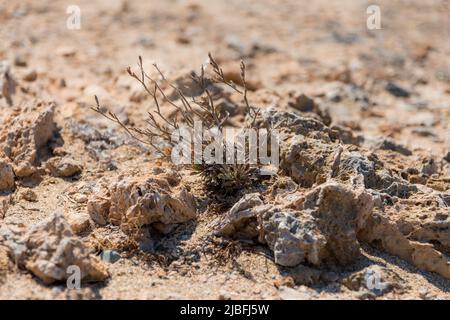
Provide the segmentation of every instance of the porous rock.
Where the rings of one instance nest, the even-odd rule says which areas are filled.
[[[183,223],[196,217],[196,209],[194,197],[181,185],[174,186],[170,184],[168,180],[173,181],[162,177],[136,177],[120,176],[115,180],[98,187],[94,194],[88,201],[88,211],[94,221],[100,224],[111,223],[115,225],[119,225],[123,230],[129,231],[156,222],[160,222],[164,224]]]
[[[0,130],[0,150],[11,162],[13,166],[16,177],[24,177],[29,176],[36,172],[36,168],[39,163],[39,153],[53,135],[56,129],[56,127],[53,119],[55,104],[40,102],[28,107],[19,108],[12,113],[10,117],[5,120],[3,124],[3,130]]]
[[[340,264],[351,264],[360,257],[360,246],[355,234],[359,225],[363,225],[373,206],[372,197],[362,189],[354,191],[347,186],[333,182],[320,185],[305,195],[298,192],[285,197],[274,204],[262,205],[261,199],[255,194],[248,195],[241,199],[216,225],[219,234],[228,236],[245,235],[250,238],[258,236],[260,241],[266,243],[273,250],[276,264],[292,267],[302,263],[318,265],[325,263]]]
[[[301,135],[297,135],[282,145],[281,152],[281,158],[280,167],[285,172],[296,182],[305,187],[312,187],[313,185],[322,183],[326,181],[331,164],[333,160],[334,153],[337,149],[337,147],[319,140],[307,138]]]
[[[91,255],[81,240],[74,236],[62,213],[53,213],[47,218],[28,229],[21,225],[5,225],[0,228],[0,245],[7,247],[11,256],[18,265],[25,268],[31,272],[45,283],[50,284],[56,281],[62,281],[67,279],[71,275],[68,271],[68,266],[75,266],[79,267],[82,281],[101,281],[106,279],[109,275],[106,266],[96,257]]]
[[[298,204],[289,205],[295,209],[286,209],[273,213],[269,211],[263,216],[263,228],[265,232],[265,240],[274,251],[276,262],[290,267],[303,262],[307,262],[317,265],[327,262],[335,263],[344,265],[353,263],[360,257],[360,247],[356,235],[357,226],[363,223],[372,210],[373,204],[371,196],[363,190],[353,191],[349,188],[337,183],[327,183],[317,187],[308,193]]]
[[[358,239],[370,243],[376,243],[387,252],[398,256],[421,269],[437,273],[450,280],[450,259],[443,252],[450,252],[450,239],[448,231],[450,227],[448,207],[438,196],[432,194],[426,195],[418,193],[407,199],[399,199],[395,206],[377,206],[358,230]],[[423,208],[423,203],[429,203],[428,208]]]

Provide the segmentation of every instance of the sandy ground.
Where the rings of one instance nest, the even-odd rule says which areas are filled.
[[[73,199],[85,185],[124,171],[137,176],[153,171],[155,163],[148,158],[148,152],[129,139],[123,131],[91,110],[95,95],[110,103],[109,107],[132,123],[140,124],[147,109],[153,108],[151,99],[143,98],[142,90],[126,75],[126,67],[135,65],[140,54],[146,67],[156,62],[169,79],[198,68],[206,60],[208,51],[222,62],[224,69],[237,70],[241,57],[246,61],[249,83],[253,88],[248,97],[263,108],[286,100],[290,92],[301,92],[311,97],[322,107],[328,110],[334,123],[347,125],[368,144],[379,137],[388,137],[412,150],[417,157],[424,156],[442,160],[450,150],[450,1],[378,1],[381,11],[381,30],[366,30],[368,1],[254,1],[247,3],[233,0],[227,1],[27,1],[21,0],[0,3],[0,60],[10,61],[11,73],[19,84],[12,102],[16,106],[29,104],[36,100],[56,101],[55,119],[60,132],[63,152],[83,164],[83,172],[75,178],[62,178],[46,175],[39,181],[17,181],[10,207],[0,223],[20,222],[28,226],[43,219],[56,209],[84,213],[87,204]],[[47,285],[22,268],[14,267],[0,276],[0,299],[79,299],[265,299],[298,298],[354,299],[375,298],[365,291],[351,290],[342,284],[343,279],[371,265],[384,266],[402,280],[402,290],[393,290],[377,298],[384,299],[450,299],[450,280],[431,272],[420,270],[408,262],[367,244],[362,244],[363,256],[355,265],[323,271],[331,274],[331,280],[305,285],[301,279],[292,283],[295,274],[306,275],[314,268],[302,266],[294,270],[276,265],[269,249],[262,245],[253,245],[212,237],[209,225],[220,213],[201,205],[197,219],[178,226],[170,234],[157,240],[159,249],[152,255],[121,250],[122,259],[108,266],[111,277],[105,282],[84,284],[80,291],[66,289],[64,283]],[[107,150],[107,159],[96,159],[72,128],[85,123],[94,124],[100,131],[108,128],[121,139],[131,143],[120,144]],[[93,234],[116,241],[119,237],[117,227],[105,226],[79,235],[88,244]],[[81,29],[69,30],[66,26],[68,4],[78,5],[81,10]],[[385,90],[386,81],[391,81],[412,93],[406,98],[396,97]],[[195,176],[182,171],[183,179],[192,186],[192,192],[207,203]],[[450,175],[448,163],[441,168],[440,179],[445,182],[439,191],[448,193]],[[395,165],[403,161],[391,153],[379,153],[382,159]],[[27,201],[19,194],[30,187],[37,196],[37,201]],[[6,114],[10,108],[5,99],[0,99],[0,113]]]

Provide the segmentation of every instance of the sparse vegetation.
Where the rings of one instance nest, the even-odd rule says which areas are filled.
[[[0,250],[0,299],[103,299],[107,300],[164,299],[187,301],[191,299],[248,300],[288,299],[375,300],[403,299],[448,300],[450,291],[450,152],[449,135],[450,98],[449,41],[449,1],[407,1],[386,1],[366,7],[359,1],[273,1],[78,1],[70,6],[64,1],[22,1],[0,2]],[[161,306],[168,318],[180,317],[180,309]],[[244,308],[234,308],[234,315],[243,316]]]
[[[161,79],[158,80],[152,77],[144,69],[142,56],[138,60],[138,73],[132,71],[131,67],[127,67],[128,74],[142,85],[145,91],[152,99],[155,109],[147,112],[148,116],[146,120],[147,127],[141,128],[124,124],[117,115],[102,106],[97,96],[95,96],[96,105],[93,110],[119,125],[132,137],[142,143],[149,145],[155,150],[158,156],[170,161],[170,157],[174,143],[171,138],[173,131],[178,129],[182,126],[193,132],[195,121],[201,121],[205,131],[215,129],[222,130],[229,116],[228,112],[221,112],[215,102],[220,96],[214,93],[212,86],[217,85],[225,85],[241,95],[246,111],[246,122],[243,128],[255,128],[260,109],[250,105],[247,95],[246,67],[244,61],[240,61],[240,78],[242,87],[227,79],[224,72],[217,62],[209,52],[208,56],[212,74],[208,75],[206,71],[206,66],[202,65],[198,74],[193,72],[190,76],[193,83],[197,85],[203,93],[200,97],[187,97],[182,90],[170,82],[156,64],[152,65]],[[189,167],[200,175],[209,191],[219,191],[224,194],[231,194],[253,182],[258,179],[258,167],[250,164],[207,163],[203,158],[201,163],[192,163]],[[178,100],[171,100],[161,86],[160,82],[166,83],[178,95]],[[164,107],[171,108],[177,115],[170,119],[161,112]],[[248,147],[248,140],[245,146],[234,145],[235,149]],[[226,150],[226,141],[222,140],[224,150]],[[203,151],[206,147],[206,143],[202,140]]]

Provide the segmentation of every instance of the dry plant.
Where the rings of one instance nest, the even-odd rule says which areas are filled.
[[[220,111],[216,104],[218,97],[212,92],[211,84],[223,84],[241,95],[246,109],[247,127],[255,127],[259,109],[250,105],[247,96],[246,67],[244,61],[240,62],[240,74],[242,86],[240,87],[232,81],[228,80],[219,64],[209,52],[209,64],[212,68],[212,76],[208,77],[205,72],[206,67],[202,65],[199,74],[191,73],[191,80],[204,92],[198,97],[187,97],[180,88],[169,82],[157,65],[153,64],[154,69],[160,77],[159,81],[150,76],[144,69],[142,57],[139,55],[138,66],[139,70],[136,74],[129,66],[126,70],[130,76],[139,82],[145,91],[153,99],[155,110],[147,112],[146,127],[140,128],[125,125],[117,115],[102,108],[96,95],[95,97],[96,105],[93,110],[119,125],[132,137],[142,143],[151,146],[157,153],[159,157],[169,160],[175,143],[171,141],[172,132],[183,126],[194,132],[194,121],[201,121],[204,129],[209,130],[213,128],[221,130],[230,115]],[[245,164],[208,164],[203,160],[201,164],[193,164],[189,167],[200,174],[209,190],[214,191],[220,190],[224,194],[233,193],[258,178],[258,171],[256,166]],[[178,98],[177,100],[170,99],[163,89],[162,82],[174,90]],[[171,119],[162,113],[163,103],[177,114],[178,118]],[[202,141],[204,150],[206,144]],[[225,141],[223,141],[225,151]]]

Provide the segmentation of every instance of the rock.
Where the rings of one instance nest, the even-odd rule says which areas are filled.
[[[135,140],[126,134],[121,134],[111,127],[101,131],[95,128],[99,124],[91,123],[85,123],[69,122],[68,126],[70,131],[72,132],[74,136],[82,140],[86,145],[87,150],[92,157],[101,163],[106,165],[109,170],[116,170],[114,162],[111,158],[109,151],[125,144],[132,144],[136,145]]]
[[[365,139],[361,136],[356,136],[354,135],[352,130],[351,129],[341,125],[334,125],[330,127],[330,129],[338,132],[339,138],[344,144],[349,144],[360,145],[364,140]]]
[[[347,32],[342,33],[338,31],[333,31],[332,34],[334,40],[338,43],[344,44],[348,45],[356,43],[359,41],[360,41],[360,37],[357,33]]]
[[[427,159],[424,159],[421,170],[421,173],[430,176],[438,171],[438,167],[436,162],[431,158]]]
[[[368,157],[356,151],[348,152],[344,151],[337,157],[333,167],[331,177],[339,181],[349,185],[362,187],[379,191],[380,192],[372,192],[380,196],[384,194],[402,198],[408,198],[412,193],[417,192],[417,187],[405,180],[400,176],[396,175],[381,166],[381,162],[371,153]]]
[[[307,194],[297,192],[289,194],[282,198],[275,204],[262,205],[261,198],[256,194],[250,194],[245,196],[233,206],[227,214],[215,226],[216,234],[242,238],[242,236],[253,238],[259,235],[259,241],[266,243],[274,253],[276,263],[283,266],[293,267],[303,263],[309,263],[314,265],[331,264],[337,264],[346,265],[354,262],[360,257],[360,247],[356,235],[356,230],[365,222],[373,207],[372,196],[361,188],[354,191],[347,186],[333,182],[328,182],[315,188]]]
[[[36,80],[38,75],[37,76],[37,72],[34,70],[29,70],[23,77],[22,79],[25,81],[32,82]]]
[[[104,181],[100,181],[98,186],[94,187],[93,194],[88,200],[87,205],[87,209],[90,216],[94,222],[101,226],[107,224],[109,220],[109,212],[111,204],[110,193],[109,189],[102,183],[107,183]]]
[[[115,181],[111,181],[107,184],[100,186],[88,202],[88,211],[94,221],[98,221],[101,224],[109,222],[113,224],[118,225],[125,231],[132,231],[143,226],[156,222],[166,224],[183,223],[196,217],[195,198],[181,185],[173,186],[163,177],[127,177],[122,175],[117,177]]]
[[[424,137],[435,137],[437,136],[435,132],[432,129],[424,127],[419,127],[412,129],[411,132],[417,135]]]
[[[385,88],[388,92],[394,96],[399,97],[408,97],[410,96],[410,92],[394,83],[390,81],[386,83]]]
[[[39,163],[39,153],[44,151],[46,144],[54,135],[56,128],[53,118],[55,105],[54,103],[44,103],[40,102],[28,107],[18,108],[11,116],[4,121],[4,129],[0,131],[0,143],[1,149],[6,157],[10,159],[14,168],[14,172],[17,177],[26,177],[31,175],[36,172],[36,168]]]
[[[177,225],[175,224],[166,224],[158,222],[156,222],[152,224],[152,227],[160,233],[164,235],[171,234],[169,233],[173,232]]]
[[[253,194],[248,194],[243,197],[225,214],[225,218],[221,218],[213,227],[218,235],[227,236],[238,236],[240,235],[247,238],[253,238],[258,236],[258,232],[256,220],[258,210],[254,207],[264,205],[258,193],[251,193]]]
[[[44,220],[27,229],[23,226],[7,225],[0,226],[0,244],[9,248],[10,254],[19,266],[24,267],[47,284],[51,284],[57,281],[64,281],[71,275],[68,271],[69,266],[76,266],[80,268],[81,276],[81,280],[86,281],[104,281],[109,275],[106,266],[97,258],[91,255],[81,240],[74,236],[67,222],[62,214],[58,213],[54,213]]]
[[[280,165],[281,169],[285,172],[296,182],[305,187],[310,187],[315,184],[319,184],[325,182],[327,178],[331,164],[333,161],[334,155],[337,150],[337,146],[319,140],[307,138],[300,135],[296,135],[291,139],[282,144],[281,148],[280,157],[281,158]]]
[[[114,263],[118,261],[121,257],[119,253],[113,250],[106,250],[102,252],[100,256],[102,260],[103,261],[109,263]]]
[[[450,259],[439,250],[446,252],[450,251],[450,236],[448,232],[450,225],[448,218],[448,207],[437,195],[431,194],[426,195],[418,193],[406,199],[399,199],[396,206],[377,206],[364,222],[358,228],[358,239],[370,243],[375,243],[389,253],[400,257],[421,269],[438,273],[445,278],[450,279]],[[429,204],[428,208],[423,204]]]
[[[275,208],[264,213],[263,222],[264,238],[274,253],[276,263],[286,266],[294,266],[300,263],[308,262],[315,265],[331,262],[344,265],[354,263],[360,257],[360,247],[356,235],[356,230],[365,220],[372,210],[373,204],[372,197],[366,192],[362,190],[354,191],[343,185],[330,182],[317,187],[304,196],[304,200],[297,200],[289,206],[295,208],[281,210]]]
[[[351,101],[355,102],[364,110],[365,110],[374,103],[370,99],[368,94],[365,90],[358,86],[354,84],[348,83],[330,83],[325,94],[326,100],[333,103],[338,103],[343,101],[347,99]],[[346,76],[344,70],[344,78]]]
[[[21,190],[20,195],[21,198],[27,201],[34,202],[38,201],[37,200],[37,194],[31,189],[27,188],[23,190]]]
[[[82,204],[82,203],[86,203],[88,200],[88,199],[87,195],[81,193],[77,193],[79,194],[76,194],[72,197],[75,202]]]
[[[395,289],[396,291],[403,290],[403,282],[401,278],[396,274],[392,271],[384,267],[373,265],[366,268],[351,275],[343,280],[344,285],[351,290],[358,291],[363,291],[367,290],[376,296],[381,296]]]
[[[288,105],[293,108],[300,111],[305,112],[312,112],[314,109],[315,105],[314,100],[310,98],[303,94],[301,94],[294,97],[294,101],[289,102]]]
[[[47,161],[46,166],[53,174],[59,177],[71,177],[81,173],[83,168],[81,163],[70,157],[66,157],[62,158],[58,157],[54,157]]]
[[[352,185],[357,185],[362,186],[366,188],[375,188],[377,183],[377,177],[375,163],[367,158],[367,157],[358,152],[343,152],[339,157],[338,163],[336,169],[333,173],[333,177],[337,179],[342,182],[348,182]]]
[[[299,111],[303,114],[306,113],[306,116],[313,117],[317,115],[319,120],[328,126],[331,122],[331,118],[327,110],[321,108],[315,103],[313,99],[310,98],[304,94],[300,94],[292,90],[289,94],[288,106]]]
[[[3,192],[8,192],[13,190],[15,186],[15,182],[14,180],[15,178],[13,169],[11,165],[5,160],[0,158],[0,193]]]
[[[337,274],[320,269],[315,267],[303,265],[297,265],[297,266],[285,269],[286,270],[281,271],[281,274],[286,276],[286,279],[293,281],[293,285],[300,285],[313,286],[325,282],[325,283],[337,281]]]
[[[239,57],[248,55],[249,50],[246,47],[246,43],[245,43],[235,34],[227,34],[224,39],[224,43],[228,46],[227,47],[235,51],[241,55]]]
[[[275,261],[278,265],[292,267],[305,262],[309,262],[316,265],[320,264],[323,257],[321,253],[326,244],[325,238],[318,229],[313,218],[308,215],[300,216],[300,213],[294,211],[274,212],[269,211],[263,222],[264,238],[270,248],[274,251]]]
[[[82,212],[73,212],[69,214],[68,214],[66,218],[69,225],[73,232],[76,234],[82,233],[90,228],[90,218],[89,214]]]
[[[217,300],[231,300],[231,296],[229,291],[225,289],[221,289],[218,295]]]
[[[431,128],[436,125],[439,121],[435,114],[433,112],[429,111],[416,111],[408,117],[405,122],[406,127],[407,126],[419,126],[427,128]]]
[[[0,61],[0,98],[2,97],[6,99],[7,103],[12,106],[12,95],[15,93],[16,83],[12,76],[10,72],[10,67],[8,62],[6,61]]]
[[[389,139],[382,139],[377,142],[375,147],[384,150],[389,150],[397,152],[406,156],[412,155],[411,151],[405,147]]]

